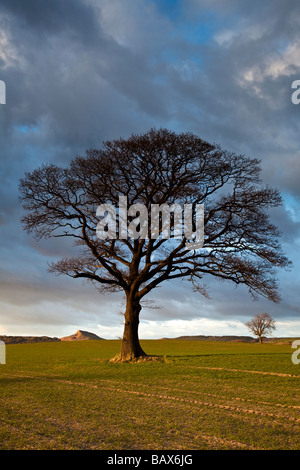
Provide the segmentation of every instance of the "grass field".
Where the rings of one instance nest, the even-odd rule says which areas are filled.
[[[259,449],[276,450],[295,450],[300,448],[300,403],[299,398],[300,366],[292,363],[291,356],[294,351],[290,345],[278,344],[236,343],[169,340],[141,340],[142,348],[149,354],[162,356],[161,360],[151,362],[112,364],[108,360],[120,351],[120,341],[99,341],[66,342],[12,345],[6,345],[6,365],[0,365],[1,406],[0,449],[77,450],[121,450],[145,449],[154,450]]]

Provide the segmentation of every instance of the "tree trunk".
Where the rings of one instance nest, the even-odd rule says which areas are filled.
[[[129,361],[137,358],[141,356],[146,356],[146,354],[141,347],[139,342],[138,331],[139,319],[139,315],[141,308],[139,301],[129,294],[127,297],[127,301],[125,315],[125,324],[120,356],[121,361]]]

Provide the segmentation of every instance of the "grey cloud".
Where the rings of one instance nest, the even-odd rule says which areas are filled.
[[[50,33],[55,35],[59,32],[72,33],[73,38],[80,35],[80,40],[84,42],[88,40],[93,40],[99,35],[99,28],[92,7],[79,0],[53,0],[50,2],[46,0],[32,0],[25,2],[21,0],[1,0],[0,10],[16,19],[20,27],[26,35],[26,30],[31,32],[35,31],[40,37]]]

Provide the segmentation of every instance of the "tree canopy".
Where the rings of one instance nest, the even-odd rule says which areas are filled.
[[[176,133],[165,129],[153,130],[141,135],[133,135],[129,138],[104,142],[101,149],[88,149],[85,156],[77,156],[66,169],[54,164],[45,165],[27,174],[20,182],[20,193],[26,213],[22,219],[25,229],[39,238],[68,237],[75,242],[74,257],[62,259],[49,267],[52,272],[90,281],[103,291],[123,291],[126,298],[125,325],[121,358],[135,357],[144,354],[138,340],[138,325],[142,299],[164,281],[180,278],[190,280],[196,290],[206,295],[203,278],[209,275],[247,286],[253,296],[261,295],[275,302],[280,301],[275,273],[276,268],[289,266],[289,262],[282,252],[279,241],[279,231],[270,221],[267,209],[281,205],[281,198],[278,190],[264,185],[260,178],[260,160],[232,153],[205,141],[191,133]],[[152,205],[191,205],[194,209],[197,204],[204,204],[204,240],[201,249],[187,249],[188,245],[192,240],[186,237],[174,238],[174,217],[169,238],[163,238],[161,222],[159,238],[153,238],[148,224],[148,237],[129,238],[119,233],[121,214],[117,211],[116,237],[103,239],[97,238],[98,206],[106,204],[118,207],[120,196],[127,198],[128,207],[138,203],[147,208],[150,219]],[[128,220],[133,221],[138,217],[137,213],[128,216]]]
[[[257,314],[253,317],[251,321],[247,322],[246,325],[248,327],[249,331],[259,338],[259,342],[262,343],[262,339],[264,335],[266,336],[270,334],[271,334],[272,330],[275,330],[276,328],[274,319],[267,313],[260,313],[262,314]]]

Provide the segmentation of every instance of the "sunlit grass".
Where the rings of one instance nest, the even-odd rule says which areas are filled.
[[[108,360],[120,351],[120,341],[93,341],[7,345],[7,364],[0,366],[1,408],[0,449],[244,449],[299,449],[300,404],[299,399],[300,365],[292,364],[291,357],[293,350],[290,345],[233,343],[168,340],[144,340],[141,345],[148,354],[160,356],[164,360],[129,364],[112,364]]]

